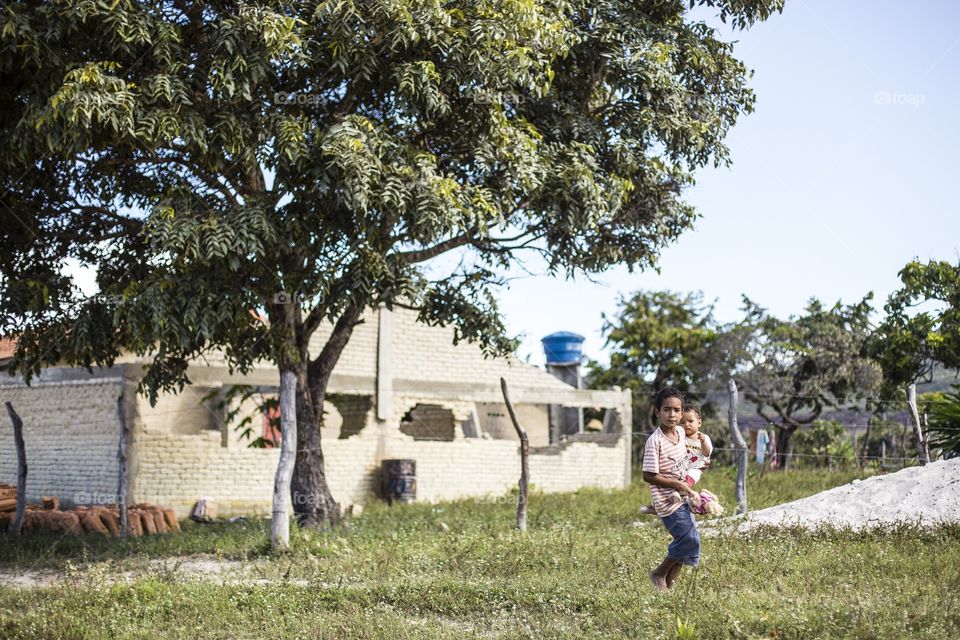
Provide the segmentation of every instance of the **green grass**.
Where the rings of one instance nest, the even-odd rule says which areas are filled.
[[[183,534],[128,541],[25,538],[0,544],[0,565],[8,568],[38,565],[53,568],[81,564],[75,583],[40,589],[0,589],[0,637],[197,637],[228,638],[269,636],[341,638],[485,637],[780,638],[947,638],[960,634],[955,588],[960,584],[960,526],[927,531],[908,526],[868,533],[765,530],[745,536],[704,538],[702,568],[685,572],[673,593],[656,594],[646,576],[662,556],[669,537],[655,518],[636,528],[627,527],[650,494],[642,485],[619,491],[584,490],[571,494],[533,496],[527,535],[514,531],[515,505],[510,499],[390,506],[373,504],[345,530],[330,535],[294,530],[292,551],[279,557],[269,556],[266,521],[203,526],[185,522]],[[97,576],[121,563],[196,553],[258,561],[277,579],[269,585],[235,585],[185,581],[175,573],[160,572],[129,585],[98,586]],[[855,473],[797,471],[748,478],[750,508],[761,508],[808,495],[857,477]],[[717,468],[704,475],[703,483],[732,507],[733,470]]]

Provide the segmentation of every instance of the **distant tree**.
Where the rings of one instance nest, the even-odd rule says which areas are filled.
[[[867,350],[882,368],[884,377],[883,394],[886,398],[904,400],[904,387],[925,380],[930,380],[937,364],[953,371],[960,371],[960,266],[937,260],[924,264],[914,261],[907,264],[899,274],[903,286],[890,295],[885,306],[886,316],[873,332]]]
[[[831,420],[816,420],[808,427],[799,431],[794,437],[794,453],[810,455],[814,462],[823,466],[828,466],[833,459],[841,459],[845,461],[852,461],[854,454],[849,435],[845,427],[837,421]]]
[[[591,361],[588,366],[588,384],[593,388],[608,388],[615,385],[630,389],[633,393],[634,429],[641,430],[655,429],[658,424],[653,399],[659,389],[669,385],[680,389],[691,402],[699,402],[703,396],[703,388],[698,385],[706,368],[703,357],[716,333],[712,306],[704,303],[702,293],[676,293],[668,291],[641,291],[628,298],[620,297],[618,311],[611,317],[603,315],[603,331],[610,354],[609,367]]]
[[[332,523],[339,512],[325,480],[319,423],[327,382],[363,311],[380,304],[410,306],[428,323],[454,325],[458,339],[476,340],[491,354],[512,349],[488,286],[527,249],[544,257],[551,272],[594,273],[620,262],[641,270],[654,264],[660,248],[691,226],[696,213],[681,197],[696,168],[729,160],[723,138],[739,116],[754,107],[748,71],[714,29],[686,15],[687,3],[614,0],[563,2],[425,2],[420,0],[207,2],[176,0],[108,2],[8,2],[0,16],[0,173],[6,234],[0,240],[3,312],[0,334],[21,336],[12,368],[30,375],[49,362],[109,366],[123,347],[152,357],[143,384],[152,397],[188,383],[188,362],[213,348],[222,349],[230,366],[244,370],[261,360],[280,370],[282,426],[297,432],[293,504],[302,525]],[[696,0],[742,29],[782,8],[782,0]],[[102,296],[85,300],[61,269],[68,257],[94,268]],[[318,350],[310,351],[310,339],[324,323],[332,328]]]
[[[804,314],[784,320],[778,319],[748,299],[744,299],[746,317],[744,321],[727,329],[727,342],[737,379],[747,400],[755,404],[758,415],[766,421],[778,425],[777,451],[781,455],[789,452],[792,435],[801,427],[816,422],[827,408],[839,408],[843,405],[874,396],[881,382],[880,367],[863,353],[869,333],[870,294],[857,304],[844,305],[840,302],[828,308],[816,299],[810,301]]]

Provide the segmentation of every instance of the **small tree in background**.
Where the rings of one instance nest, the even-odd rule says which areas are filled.
[[[778,428],[777,453],[782,456],[789,452],[791,436],[801,427],[815,423],[828,408],[836,408],[874,396],[881,382],[880,368],[863,353],[869,333],[870,295],[851,306],[840,303],[827,307],[815,299],[811,300],[803,315],[784,320],[772,316],[764,309],[745,298],[746,321],[727,329],[724,345],[731,357],[746,399],[755,404],[758,415],[769,423],[776,423]]]
[[[838,459],[846,462],[853,461],[854,453],[849,436],[845,427],[837,421],[831,420],[816,420],[808,427],[798,432],[794,438],[794,453],[811,456],[811,462],[824,466],[831,466],[831,461]]]
[[[603,316],[603,330],[610,353],[610,364],[606,368],[595,362],[589,362],[588,383],[591,388],[608,388],[615,385],[630,389],[633,394],[634,429],[640,431],[655,429],[658,424],[653,400],[658,390],[666,386],[679,388],[691,402],[700,402],[707,367],[704,358],[715,335],[715,326],[711,305],[704,304],[702,293],[683,294],[666,291],[655,292],[639,291],[629,298],[620,298],[619,309],[613,317]]]
[[[960,372],[960,266],[941,261],[935,261],[924,264],[914,261],[907,264],[899,273],[902,287],[890,295],[885,306],[886,316],[874,331],[868,346],[868,352],[880,365],[884,374],[883,394],[887,399],[903,400],[904,389],[911,384],[931,379],[936,365]]]

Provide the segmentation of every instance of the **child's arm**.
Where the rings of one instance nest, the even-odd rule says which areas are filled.
[[[649,484],[660,486],[676,490],[682,494],[695,495],[693,489],[685,482],[671,478],[665,475],[648,471],[643,471],[643,480]]]
[[[700,433],[701,447],[701,451],[704,456],[708,458],[711,456],[713,449],[711,440],[709,436],[701,432]]]

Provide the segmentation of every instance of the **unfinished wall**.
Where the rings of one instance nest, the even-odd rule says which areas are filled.
[[[344,505],[366,502],[379,496],[380,460],[388,458],[411,458],[417,461],[417,500],[432,501],[470,496],[499,496],[515,486],[519,477],[519,449],[515,442],[482,438],[462,438],[449,442],[416,440],[395,430],[381,439],[374,429],[347,439],[326,436],[323,441],[327,477],[334,497]],[[221,446],[217,432],[195,434],[137,433],[138,460],[135,499],[172,506],[184,516],[197,497],[209,497],[217,500],[222,514],[249,513],[269,514],[273,481],[279,453],[276,449],[229,448]],[[625,439],[620,439],[613,447],[576,441],[552,448],[550,453],[534,453],[530,457],[531,481],[537,489],[547,492],[572,490],[586,486],[614,488],[628,486],[629,478],[624,471]]]
[[[518,485],[520,470],[519,446],[511,441],[469,438],[452,442],[415,442],[392,438],[386,444],[384,457],[416,459],[417,501],[432,501],[474,496],[500,496]],[[584,487],[621,488],[629,485],[630,479],[624,474],[625,438],[620,438],[611,446],[582,442],[572,442],[551,448],[551,453],[532,453],[530,457],[530,481],[536,490],[547,492],[570,491]]]
[[[65,504],[113,503],[118,489],[118,462],[117,458],[119,427],[116,401],[122,389],[121,378],[108,378],[57,382],[36,382],[30,387],[15,383],[0,383],[0,405],[9,400],[22,419],[28,471],[27,482],[27,501],[39,501],[43,495],[58,495]],[[1,413],[4,426],[0,430],[0,483],[16,484],[17,462],[13,431],[5,410]]]

